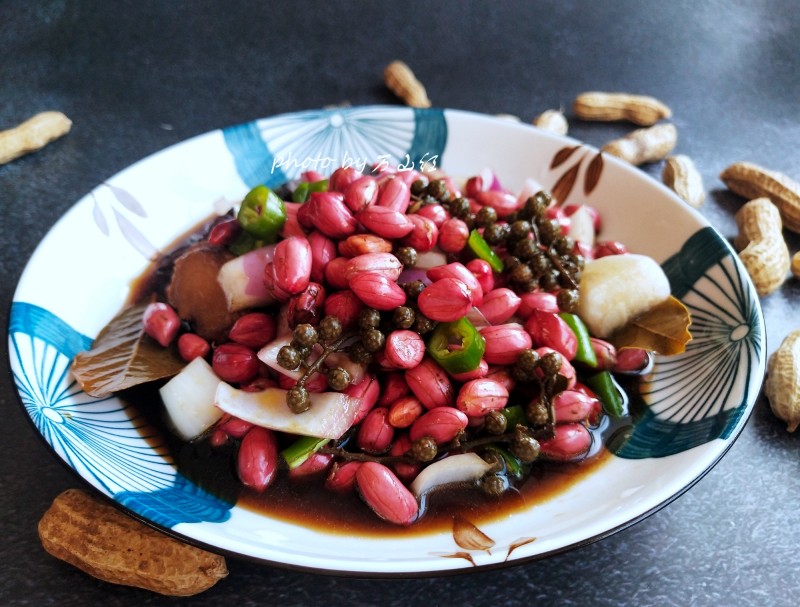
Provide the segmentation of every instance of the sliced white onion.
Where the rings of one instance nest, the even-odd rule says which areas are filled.
[[[445,254],[438,250],[434,249],[434,250],[424,252],[417,255],[417,260],[414,268],[424,270],[448,264],[447,263],[447,258]]]
[[[570,220],[569,236],[575,240],[584,243],[590,247],[594,244],[595,238],[595,234],[594,221],[591,215],[585,206],[581,205],[573,214],[569,216]]]
[[[247,308],[267,305],[275,301],[264,286],[263,278],[265,265],[273,260],[275,245],[268,245],[239,256],[227,262],[220,268],[217,278],[226,296],[229,311],[237,311]]]
[[[424,468],[411,484],[410,488],[413,494],[418,498],[433,489],[441,486],[475,481],[491,470],[491,465],[485,461],[477,454],[471,452],[448,456]]]
[[[351,426],[359,409],[360,400],[337,392],[310,393],[311,405],[306,412],[296,414],[289,409],[286,402],[287,391],[277,388],[270,388],[257,392],[248,392],[234,388],[225,382],[220,382],[216,391],[216,405],[222,411],[259,426],[282,432],[311,437],[339,439]]]
[[[220,381],[210,366],[203,358],[196,358],[185,366],[181,371],[160,388],[159,392],[172,426],[178,435],[185,440],[191,440],[202,434],[222,416],[222,412],[215,406],[215,394]]]

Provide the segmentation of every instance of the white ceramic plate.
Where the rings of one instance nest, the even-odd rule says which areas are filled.
[[[765,351],[763,319],[754,289],[732,250],[699,214],[642,172],[581,143],[504,120],[453,110],[364,107],[287,114],[211,132],[166,149],[108,179],[75,204],[41,242],[21,278],[12,306],[9,337],[12,370],[25,412],[54,453],[93,487],[138,517],[181,538],[225,552],[292,567],[359,575],[397,575],[454,571],[542,557],[601,538],[644,517],[685,491],[716,463],[740,433],[754,405],[764,373]],[[519,190],[527,177],[561,193],[567,202],[588,202],[603,213],[603,238],[623,240],[632,251],[649,254],[665,267],[674,292],[692,311],[694,339],[684,355],[658,359],[644,387],[645,412],[628,427],[608,463],[553,499],[479,527],[487,539],[480,547],[459,545],[453,532],[350,538],[344,551],[341,535],[312,530],[227,503],[199,489],[178,472],[156,437],[143,438],[137,413],[116,399],[95,400],[80,392],[69,373],[70,362],[121,307],[129,294],[130,282],[144,270],[149,258],[217,208],[236,202],[255,184],[278,185],[307,168],[327,172],[342,164],[364,165],[383,161],[417,167],[425,160],[455,175],[469,176],[491,166],[508,189]]]

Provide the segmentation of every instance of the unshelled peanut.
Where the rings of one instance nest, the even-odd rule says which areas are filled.
[[[774,414],[779,418],[787,423],[788,432],[794,432],[800,424],[800,330],[795,330],[785,337],[778,349],[770,356],[765,385],[765,393]]]
[[[677,144],[677,129],[670,122],[632,131],[625,136],[606,143],[602,148],[603,152],[620,158],[636,166],[661,160],[670,154]]]
[[[384,71],[384,81],[387,87],[408,106],[422,108],[430,107],[431,103],[427,95],[426,89],[416,77],[408,65],[402,61],[396,60],[387,65]]]
[[[740,208],[735,217],[739,232],[734,241],[734,246],[739,252],[739,256],[754,284],[759,296],[768,295],[780,287],[785,281],[790,268],[789,252],[782,235],[781,218],[777,208],[768,198],[762,197],[750,201]]]
[[[69,489],[58,496],[39,522],[38,531],[43,546],[48,553],[103,581],[140,588],[171,596],[190,596],[205,591],[229,573],[223,557],[183,543],[137,521],[111,506],[81,490]]]
[[[720,174],[720,178],[730,190],[748,199],[760,197],[767,197],[775,204],[780,212],[784,228],[800,234],[800,184],[782,173],[768,169],[749,162],[738,162],[729,166]]]
[[[800,278],[800,252],[796,252],[792,257],[791,262],[791,271],[794,276]]]
[[[533,121],[534,126],[561,135],[566,135],[568,131],[568,123],[566,118],[560,110],[551,109],[545,111],[536,117]]]
[[[70,131],[72,123],[63,113],[55,111],[46,111],[35,115],[24,122],[13,128],[0,132],[0,165],[7,163],[19,157],[39,150],[54,140],[61,137]]]
[[[695,208],[699,208],[705,200],[706,194],[701,174],[689,156],[679,154],[666,158],[662,172],[662,181],[687,203]]]
[[[573,112],[575,116],[583,120],[596,121],[628,121],[641,126],[652,126],[660,120],[670,118],[672,113],[669,107],[653,97],[626,93],[615,93],[591,91],[579,94],[573,102]]]

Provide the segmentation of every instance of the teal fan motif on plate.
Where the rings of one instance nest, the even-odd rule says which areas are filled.
[[[137,413],[117,398],[97,399],[84,394],[68,372],[75,353],[91,347],[91,339],[75,330],[57,316],[38,306],[23,302],[13,302],[9,326],[9,348],[14,379],[25,409],[41,435],[62,459],[84,478],[131,510],[169,528],[180,522],[221,521],[228,518],[231,505],[202,491],[177,473],[162,440]]]
[[[302,172],[312,170],[327,174],[338,166],[352,166],[358,170],[370,168],[373,163],[419,169],[423,162],[437,167],[447,139],[447,124],[442,110],[389,107],[371,107],[367,108],[343,108],[303,112],[272,117],[223,129],[223,135],[240,177],[248,187],[264,184],[270,187],[275,187],[300,176]]]
[[[703,228],[690,237],[679,252],[664,262],[663,267],[672,287],[672,294],[683,301],[692,314],[692,340],[683,354],[669,357],[656,357],[652,372],[644,379],[640,391],[641,403],[632,403],[635,425],[621,430],[610,446],[617,456],[634,459],[664,456],[684,451],[718,438],[729,438],[759,386],[760,375],[754,371],[765,357],[765,342],[761,327],[757,296],[730,246],[710,228]]]

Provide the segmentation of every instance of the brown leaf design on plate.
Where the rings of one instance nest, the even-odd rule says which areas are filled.
[[[674,297],[670,296],[667,300],[633,319],[613,335],[611,341],[617,349],[626,348],[639,348],[656,352],[663,355],[672,355],[679,354],[685,351],[685,346],[692,338],[689,328],[691,321],[690,313],[684,304]]]
[[[489,551],[490,548],[495,545],[495,542],[472,523],[461,516],[455,516],[453,522],[453,536],[454,540],[459,547],[470,550],[484,550]]]
[[[591,194],[598,184],[604,167],[604,162],[602,152],[599,152],[593,157],[588,166],[584,178],[584,194],[587,196]]]
[[[582,160],[582,158],[561,176],[553,187],[551,191],[552,196],[555,198],[557,204],[561,205],[565,203],[575,184]]]
[[[451,554],[444,554],[440,556],[447,558],[462,558],[470,562],[473,566],[477,566],[472,556],[467,552],[458,552]]]
[[[508,549],[507,555],[505,560],[507,561],[510,557],[513,551],[520,547],[536,541],[537,538],[533,537],[528,537],[526,538],[521,538],[511,544]]]
[[[551,170],[559,167],[571,157],[581,146],[577,145],[578,146],[572,146],[561,148],[554,156],[551,162],[550,167]]]
[[[142,317],[148,301],[125,309],[116,315],[95,339],[90,350],[78,353],[74,359],[71,370],[77,382],[86,393],[95,397],[104,397],[133,386],[175,375],[185,366],[185,362],[181,359],[174,348],[164,348],[144,334]]]

